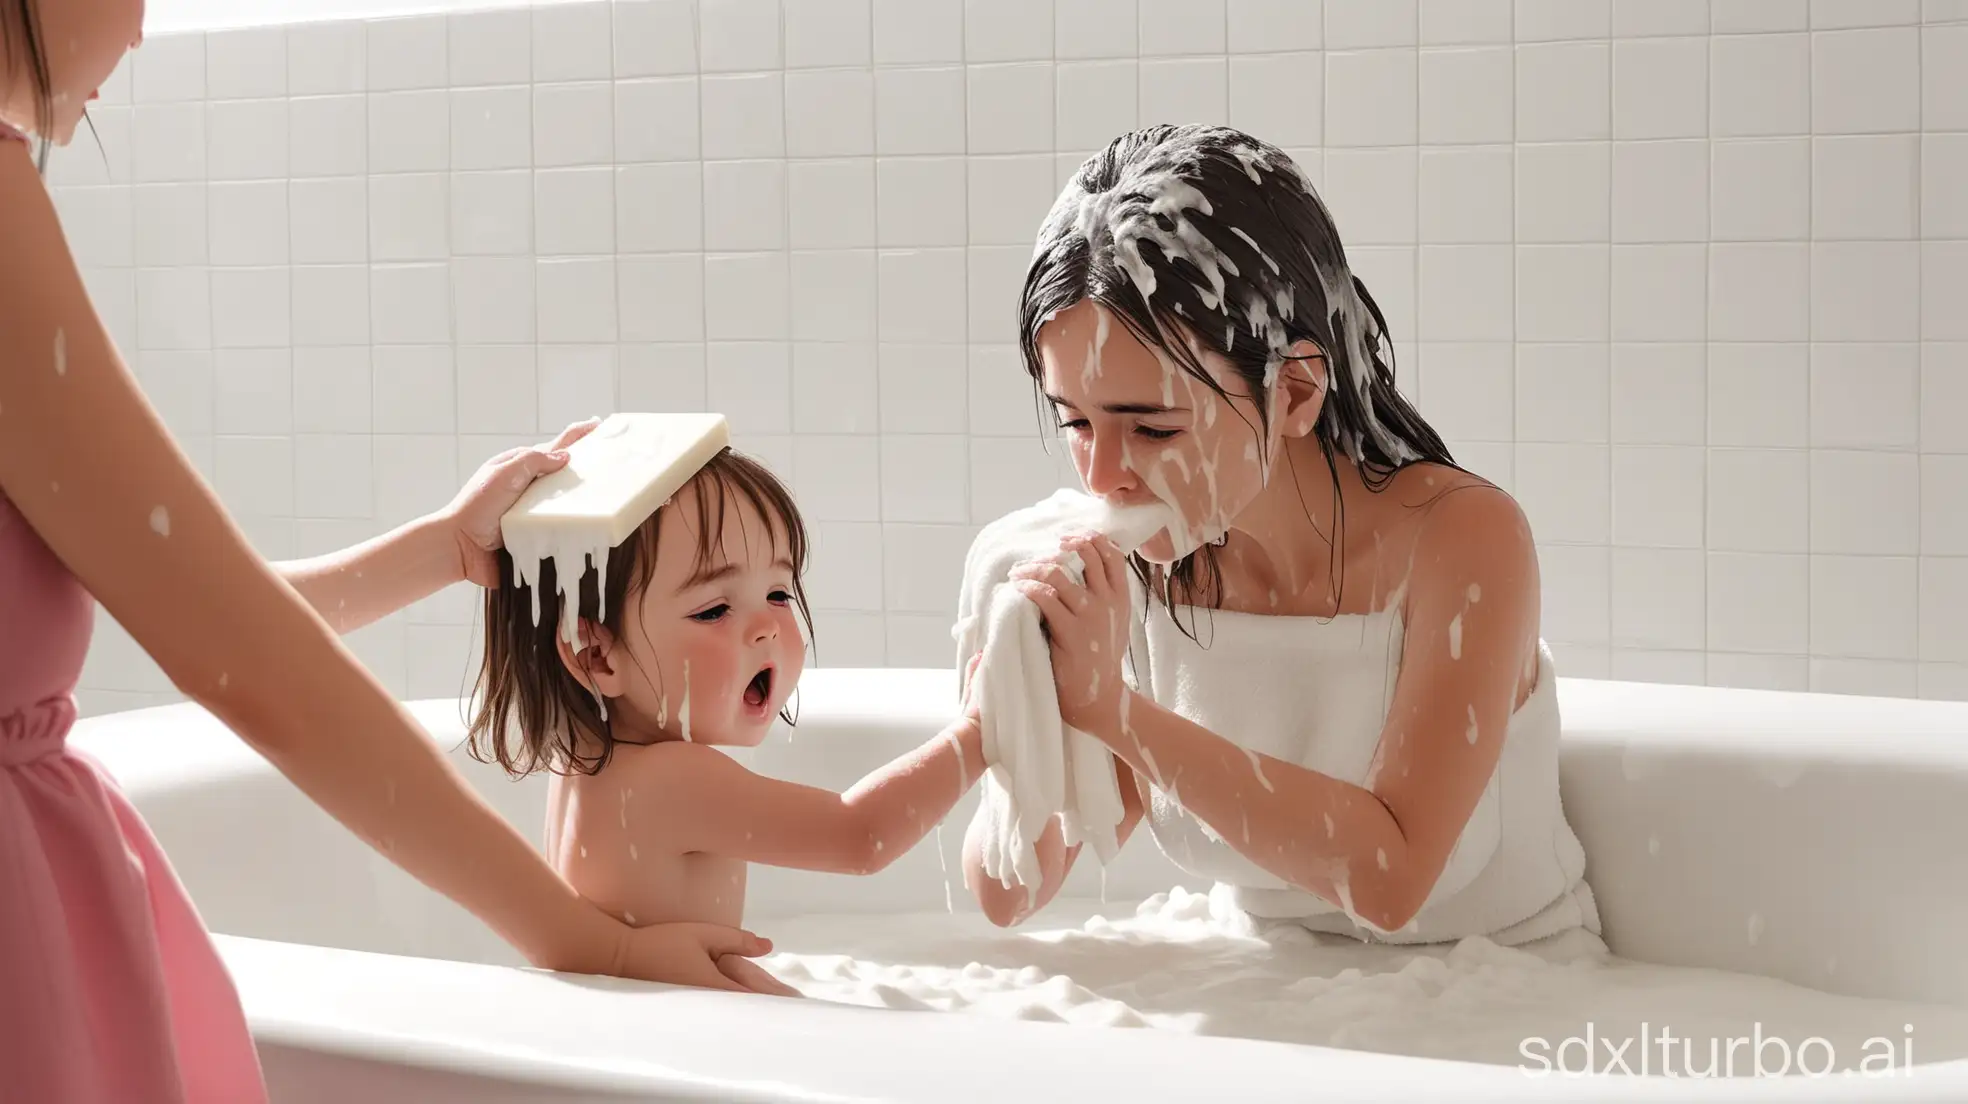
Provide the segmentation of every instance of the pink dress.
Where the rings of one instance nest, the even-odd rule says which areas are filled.
[[[99,763],[65,744],[77,712],[74,695],[91,635],[93,600],[0,490],[0,1100],[70,1104],[178,1102],[259,1102],[267,1100],[257,1056],[231,977],[173,869],[132,805]]]

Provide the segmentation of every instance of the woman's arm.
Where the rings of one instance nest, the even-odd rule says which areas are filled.
[[[651,765],[656,784],[645,800],[639,796],[629,822],[648,846],[668,851],[702,852],[775,866],[854,875],[875,874],[918,843],[949,811],[985,770],[981,735],[974,719],[965,716],[931,740],[868,775],[844,794],[754,774],[714,747],[684,742],[660,745]]]
[[[561,468],[567,461],[566,448],[592,430],[598,422],[592,419],[569,426],[545,447],[511,449],[484,462],[448,506],[373,539],[333,553],[307,559],[275,563],[274,568],[339,634],[355,631],[457,582],[470,581],[487,587],[499,585],[494,553],[503,545],[498,522],[536,478]]]
[[[731,987],[702,950],[693,962],[666,933],[635,934],[576,896],[516,831],[474,794],[426,735],[251,548],[172,440],[114,349],[83,288],[53,209],[23,146],[0,147],[0,237],[9,252],[0,280],[0,486],[44,542],[185,693],[225,722],[329,813],[417,878],[468,908],[539,965],[586,972],[628,970]],[[682,941],[709,948],[700,928]]]
[[[1034,847],[1042,874],[1041,883],[1035,895],[1018,883],[1008,887],[984,871],[982,819],[975,818],[966,833],[963,854],[964,880],[988,920],[1001,927],[1014,926],[1044,908],[1062,887],[1085,844],[1064,845],[1062,821],[1057,815],[1048,821]],[[1124,845],[1141,820],[1144,806],[1141,790],[1132,769],[1118,757],[1114,764],[1124,812],[1117,829],[1117,843]]]
[[[1505,732],[1525,686],[1527,659],[1535,653],[1540,588],[1530,529],[1516,503],[1495,487],[1471,487],[1446,495],[1431,508],[1414,560],[1428,567],[1410,578],[1400,673],[1367,787],[1359,786],[1268,756],[1258,755],[1132,692],[1084,727],[1253,863],[1386,932],[1405,927],[1428,897],[1500,758]],[[1055,594],[1034,595],[1050,618],[1072,618]]]

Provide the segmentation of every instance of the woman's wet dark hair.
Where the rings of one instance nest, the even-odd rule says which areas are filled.
[[[557,652],[562,603],[552,559],[543,561],[535,584],[539,592],[537,621],[532,591],[516,582],[511,552],[501,548],[497,555],[501,584],[486,591],[484,652],[477,683],[476,710],[469,726],[471,755],[482,762],[497,762],[513,776],[544,769],[594,774],[607,764],[618,741],[592,690],[569,671]],[[712,567],[722,554],[722,536],[728,512],[742,500],[764,520],[792,566],[793,602],[812,640],[812,619],[803,583],[809,552],[808,534],[791,493],[769,468],[727,447],[710,460],[686,486],[696,486],[694,567]],[[607,594],[599,594],[600,573],[589,563],[578,586],[579,617],[600,623],[620,640],[631,615],[630,596],[641,591],[656,570],[661,509],[608,554]],[[796,722],[790,704],[780,715],[789,724]],[[668,555],[686,554],[681,547],[661,550]]]
[[[1258,402],[1259,434],[1267,429],[1265,396],[1295,343],[1310,340],[1325,356],[1329,384],[1314,434],[1330,465],[1341,450],[1357,463],[1369,487],[1379,491],[1399,469],[1422,460],[1457,467],[1442,439],[1395,386],[1392,342],[1382,310],[1348,264],[1334,220],[1295,164],[1283,151],[1237,130],[1214,125],[1158,125],[1123,134],[1081,165],[1042,225],[1019,304],[1019,341],[1026,369],[1036,382],[1042,374],[1038,332],[1054,315],[1085,300],[1096,300],[1142,340],[1220,396],[1230,398],[1197,357],[1200,349],[1222,355]],[[1166,604],[1215,605],[1221,594],[1214,546],[1204,545],[1163,572],[1136,556],[1129,557],[1136,576]]]

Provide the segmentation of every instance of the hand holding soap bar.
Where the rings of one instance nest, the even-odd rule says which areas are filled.
[[[578,648],[579,585],[590,561],[600,576],[597,592],[605,594],[607,556],[709,461],[730,444],[726,417],[713,413],[616,413],[568,448],[569,461],[562,469],[537,479],[500,521],[503,540],[514,561],[515,578],[520,585],[533,587],[533,619],[538,623],[541,564],[551,559],[562,604],[561,635]]]

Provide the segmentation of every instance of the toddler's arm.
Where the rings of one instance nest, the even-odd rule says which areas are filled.
[[[352,633],[462,579],[458,550],[447,529],[435,516],[421,518],[359,544],[327,554],[270,565],[337,633]]]
[[[636,822],[653,835],[652,846],[718,855],[776,866],[848,874],[874,874],[919,842],[944,817],[984,771],[981,734],[974,719],[965,716],[918,748],[871,773],[844,794],[755,774],[712,747],[689,743],[664,744],[654,773],[662,779],[655,801],[638,801]]]

